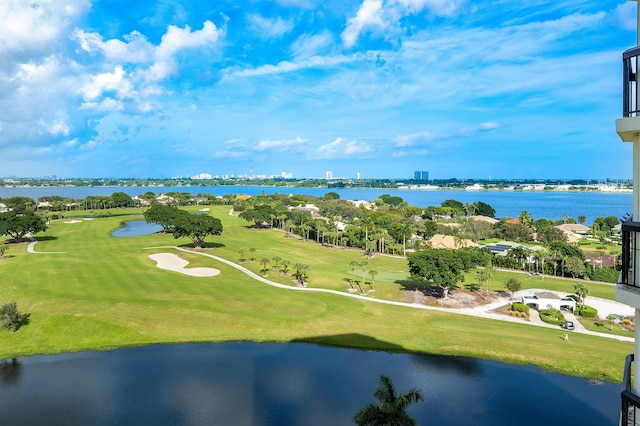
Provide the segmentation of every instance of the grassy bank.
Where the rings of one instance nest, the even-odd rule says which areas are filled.
[[[547,369],[580,376],[617,381],[621,380],[624,356],[633,351],[631,344],[576,333],[568,344],[560,331],[438,312],[383,305],[327,294],[287,291],[256,282],[229,266],[201,256],[178,253],[194,266],[209,266],[221,270],[221,275],[209,278],[198,278],[158,269],[148,255],[155,252],[172,252],[168,249],[145,249],[149,247],[189,244],[186,239],[174,240],[170,234],[128,238],[112,238],[109,234],[123,220],[137,218],[138,211],[127,211],[125,215],[71,223],[53,222],[46,233],[40,234],[36,250],[42,252],[66,252],[62,254],[28,254],[26,244],[12,245],[7,252],[9,258],[0,262],[0,302],[16,301],[21,311],[31,313],[32,323],[14,334],[0,329],[0,358],[161,343],[244,340],[265,341],[303,341],[363,348],[467,356],[541,366]],[[210,253],[238,262],[240,249],[255,248],[255,262],[243,264],[258,273],[260,258],[278,256],[292,263],[301,262],[309,265],[309,285],[348,292],[344,277],[361,277],[361,271],[351,271],[350,260],[366,260],[361,252],[322,246],[292,238],[279,231],[247,229],[245,222],[228,214],[228,208],[212,207],[211,214],[221,219],[224,225],[223,236],[208,238]],[[376,278],[373,298],[397,298],[403,287],[394,281],[407,269],[406,259],[379,256],[369,261],[370,266],[382,272]],[[292,286],[292,279],[271,271],[268,278]],[[500,277],[494,279],[494,289],[499,287]]]

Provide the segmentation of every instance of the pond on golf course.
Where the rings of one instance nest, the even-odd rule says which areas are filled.
[[[30,357],[0,362],[0,409],[3,424],[12,425],[142,425],[350,425],[355,412],[369,402],[377,402],[373,396],[380,375],[389,375],[399,393],[416,387],[423,391],[425,401],[411,406],[408,412],[423,425],[548,425],[571,424],[602,426],[618,424],[621,386],[545,372],[536,367],[512,365],[468,358],[380,352],[320,346],[306,343],[268,343],[235,342],[218,344],[157,345],[108,351]]]
[[[160,225],[153,223],[148,223],[144,220],[132,220],[130,221],[126,221],[121,224],[121,226],[112,232],[111,236],[116,237],[133,237],[153,234],[162,231],[163,227]]]

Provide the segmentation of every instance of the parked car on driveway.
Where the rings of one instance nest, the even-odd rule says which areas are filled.
[[[575,329],[575,325],[574,325],[573,321],[566,321],[566,323],[562,325],[561,324],[561,328],[568,330],[573,330]]]

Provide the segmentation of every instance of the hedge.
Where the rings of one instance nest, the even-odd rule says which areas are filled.
[[[528,316],[531,308],[527,305],[523,304],[519,302],[516,302],[512,304],[511,309],[513,311],[526,313]]]
[[[541,320],[546,323],[557,325],[561,325],[566,323],[566,320],[563,315],[559,310],[552,308],[547,309],[542,309],[539,311]]]
[[[598,311],[597,313],[597,309],[589,306],[584,306],[576,309],[576,313],[581,316],[587,318],[592,318],[597,317]]]

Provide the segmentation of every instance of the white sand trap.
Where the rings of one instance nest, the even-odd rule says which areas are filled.
[[[83,218],[83,220],[88,221],[94,220],[94,218]]]
[[[75,223],[79,223],[83,221],[80,220],[67,220],[69,221],[64,221],[64,223],[71,224]]]
[[[211,210],[208,208],[203,208],[198,211],[204,212],[207,212]]]
[[[189,262],[172,253],[158,253],[149,255],[149,258],[155,261],[158,268],[180,273],[191,276],[202,277],[209,277],[218,275],[220,271],[216,269],[206,267],[186,268]]]

